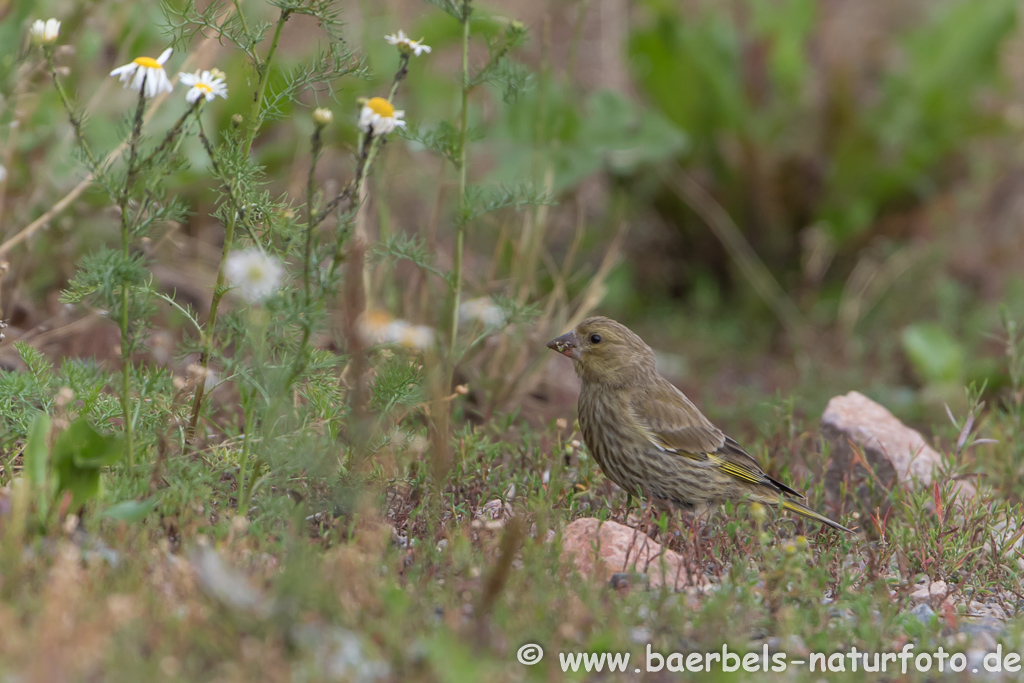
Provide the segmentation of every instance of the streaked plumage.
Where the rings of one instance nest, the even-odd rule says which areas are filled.
[[[689,509],[745,499],[779,506],[843,531],[851,531],[795,500],[803,495],[765,474],[756,461],[729,437],[711,423],[678,388],[656,372],[654,352],[632,331],[610,318],[592,317],[579,324],[574,330],[548,343],[549,347],[573,359],[576,372],[583,382],[579,402],[579,421],[587,446],[607,477],[631,494],[639,494]]]

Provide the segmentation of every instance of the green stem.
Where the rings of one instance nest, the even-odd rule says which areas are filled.
[[[469,68],[469,51],[471,0],[464,0],[462,19],[463,26],[462,47],[462,75],[461,108],[459,139],[459,195],[460,209],[464,205],[466,197],[467,167],[467,155],[466,144],[468,125],[468,98],[470,89]],[[450,334],[452,365],[456,356],[456,344],[459,322],[459,312],[463,274],[463,253],[466,223],[460,219],[457,226],[454,265],[453,304]]]
[[[250,396],[245,412],[245,430],[243,438],[242,451],[240,458],[239,471],[237,486],[237,512],[243,516],[247,514],[249,502],[249,493],[247,489],[247,479],[251,445],[251,435],[254,430],[254,408],[252,404],[254,398]]]
[[[236,10],[236,16],[238,17],[242,30],[246,37],[247,41],[250,41],[251,46],[251,36],[249,28],[243,12],[239,0],[232,0]]]
[[[202,402],[205,392],[205,379],[214,343],[214,333],[220,304],[226,292],[225,283],[224,263],[233,246],[234,231],[239,212],[232,182],[226,182],[229,200],[233,207],[225,227],[225,236],[218,268],[218,273],[204,335],[199,363],[202,370],[197,381],[189,423],[186,433],[186,442],[191,443],[197,427]],[[209,143],[200,121],[200,136],[213,165],[217,167],[215,151]]]
[[[350,186],[317,215],[317,224],[326,218],[327,209],[334,210],[336,202],[340,203],[341,199],[347,199],[358,211],[365,178],[368,173],[376,151],[377,138],[372,137],[372,132],[363,134],[360,138],[355,176]],[[335,251],[330,271],[332,278],[343,259],[343,248],[344,244],[342,238],[343,230],[339,229],[339,234],[335,246]],[[355,219],[346,223],[351,226]]]
[[[307,178],[306,196],[307,202],[307,222],[305,238],[303,267],[304,301],[303,334],[295,364],[285,386],[286,391],[290,388],[292,383],[299,375],[307,363],[308,345],[312,330],[313,324],[310,314],[310,310],[312,302],[311,275],[313,268],[313,253],[314,233],[318,224],[314,205],[315,185],[315,170],[322,151],[322,132],[323,126],[317,123],[311,138],[311,162]]]
[[[139,166],[143,168],[148,166],[166,149],[175,141],[185,124],[189,116],[196,113],[205,100],[201,96],[183,113],[167,133],[164,139],[146,158]]]
[[[200,365],[203,371],[197,383],[187,436],[188,441],[194,435],[198,422],[198,418],[205,391],[205,377],[214,343],[214,333],[220,304],[227,290],[225,284],[224,263],[232,247],[235,223],[234,213],[225,227],[225,237],[218,269],[218,274],[213,295],[211,299],[210,311],[207,322],[200,360]]]
[[[248,158],[256,134],[259,128],[261,121],[263,103],[271,69],[271,64],[277,50],[284,25],[290,16],[292,10],[282,9],[275,30],[267,57],[259,67],[260,77],[256,90],[254,103],[250,117],[250,124],[243,147],[243,158]]]
[[[325,205],[323,209],[314,216],[313,221],[314,227],[319,225],[332,213],[340,207],[343,202],[356,203],[360,189],[355,186],[367,164],[365,163],[370,152],[370,147],[364,149],[362,139],[357,165],[357,179],[352,181],[337,195]],[[401,54],[399,68],[395,75],[389,93],[388,100],[393,103],[401,82],[408,75],[409,54]]]
[[[130,302],[131,290],[130,283],[126,281],[122,283],[122,300],[120,325],[122,361],[122,382],[120,402],[122,409],[126,439],[126,446],[129,468],[134,467],[134,440],[133,419],[131,410],[130,389],[132,342],[130,335]],[[146,99],[144,78],[140,88],[138,101],[131,133],[129,139],[129,158],[124,188],[120,194],[118,203],[120,208],[121,228],[122,256],[126,264],[130,259],[131,227],[129,217],[129,199],[137,172],[138,150]]]
[[[393,103],[395,97],[399,86],[401,82],[406,76],[408,72],[408,66],[410,59],[410,55],[403,53],[400,57],[400,61],[399,68],[395,75],[388,97],[388,101]]]
[[[77,140],[86,155],[89,162],[91,172],[99,178],[100,165],[91,148],[85,138],[82,128],[82,120],[75,115],[70,99],[58,77],[53,58],[52,47],[45,49],[45,55],[54,85],[65,109]]]
[[[129,467],[134,468],[134,437],[133,432],[130,399],[130,383],[131,355],[128,347],[129,303],[130,288],[126,282],[122,287],[122,312],[121,327],[122,349],[122,372],[121,405],[124,418],[127,451]]]
[[[315,176],[315,170],[322,151],[322,128],[321,124],[316,124],[311,140],[311,163],[307,179],[307,223],[304,253],[304,264],[303,277],[306,307],[310,304],[311,296],[311,285],[310,281],[312,266],[313,236],[316,226],[316,214],[314,210]]]

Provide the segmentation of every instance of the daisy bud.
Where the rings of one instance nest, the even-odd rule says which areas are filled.
[[[319,127],[324,127],[330,124],[333,120],[333,114],[331,110],[324,108],[316,108],[313,112],[312,117],[315,124]]]

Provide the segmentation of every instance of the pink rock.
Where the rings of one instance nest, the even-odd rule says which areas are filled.
[[[854,390],[843,396],[836,396],[829,401],[822,418],[822,434],[831,444],[831,459],[826,478],[826,488],[831,496],[838,497],[840,485],[848,476],[852,482],[870,474],[863,473],[863,461],[856,456],[851,444],[859,448],[878,480],[888,489],[896,485],[916,487],[931,484],[935,470],[942,465],[942,456],[928,445],[920,433],[904,425],[886,408]],[[967,481],[957,482],[959,496],[970,498],[976,494],[975,487]],[[863,486],[862,497],[868,494]]]
[[[685,568],[682,556],[654,541],[645,534],[627,526],[609,521],[602,523],[596,518],[580,518],[567,525],[562,537],[562,556],[566,559],[572,559],[577,569],[581,574],[603,582],[608,581],[613,574],[621,572],[637,572],[647,574],[652,588],[670,585],[677,591],[694,584]],[[699,583],[707,583],[705,577],[700,577]]]

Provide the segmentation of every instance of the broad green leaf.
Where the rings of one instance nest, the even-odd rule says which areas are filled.
[[[53,467],[57,476],[57,491],[70,491],[72,495],[72,509],[79,507],[98,495],[100,490],[100,468],[114,464],[123,456],[123,445],[119,436],[102,434],[96,431],[85,418],[79,418],[58,436],[52,452]]]
[[[93,469],[115,464],[124,453],[120,438],[114,435],[104,435],[96,431],[85,418],[78,418],[66,430],[59,435],[54,446],[53,461],[60,464],[70,460],[75,467]]]
[[[961,383],[964,374],[965,356],[962,346],[940,327],[932,323],[917,323],[904,329],[901,338],[903,348],[916,372],[923,381],[930,383]]]
[[[155,504],[155,499],[151,497],[140,501],[131,500],[118,503],[106,508],[101,515],[102,517],[132,523],[138,522],[145,518],[153,509]]]
[[[33,420],[30,427],[23,455],[24,472],[30,482],[37,487],[45,486],[46,482],[49,457],[49,448],[47,442],[50,425],[50,417],[44,412],[39,412]]]
[[[555,173],[553,192],[556,196],[595,173],[604,171],[619,175],[629,175],[650,164],[676,157],[688,150],[689,137],[664,115],[637,105],[624,95],[608,90],[593,93],[582,106],[574,97],[549,83],[522,97],[510,109],[505,133],[515,144],[503,153],[502,162],[488,181],[509,184],[536,175],[538,159],[551,164]],[[538,121],[537,111],[541,97],[546,99],[547,116]]]
[[[78,468],[69,460],[57,468],[59,483],[58,491],[68,491],[72,493],[71,510],[75,511],[90,500],[97,497],[100,491],[100,469]]]

